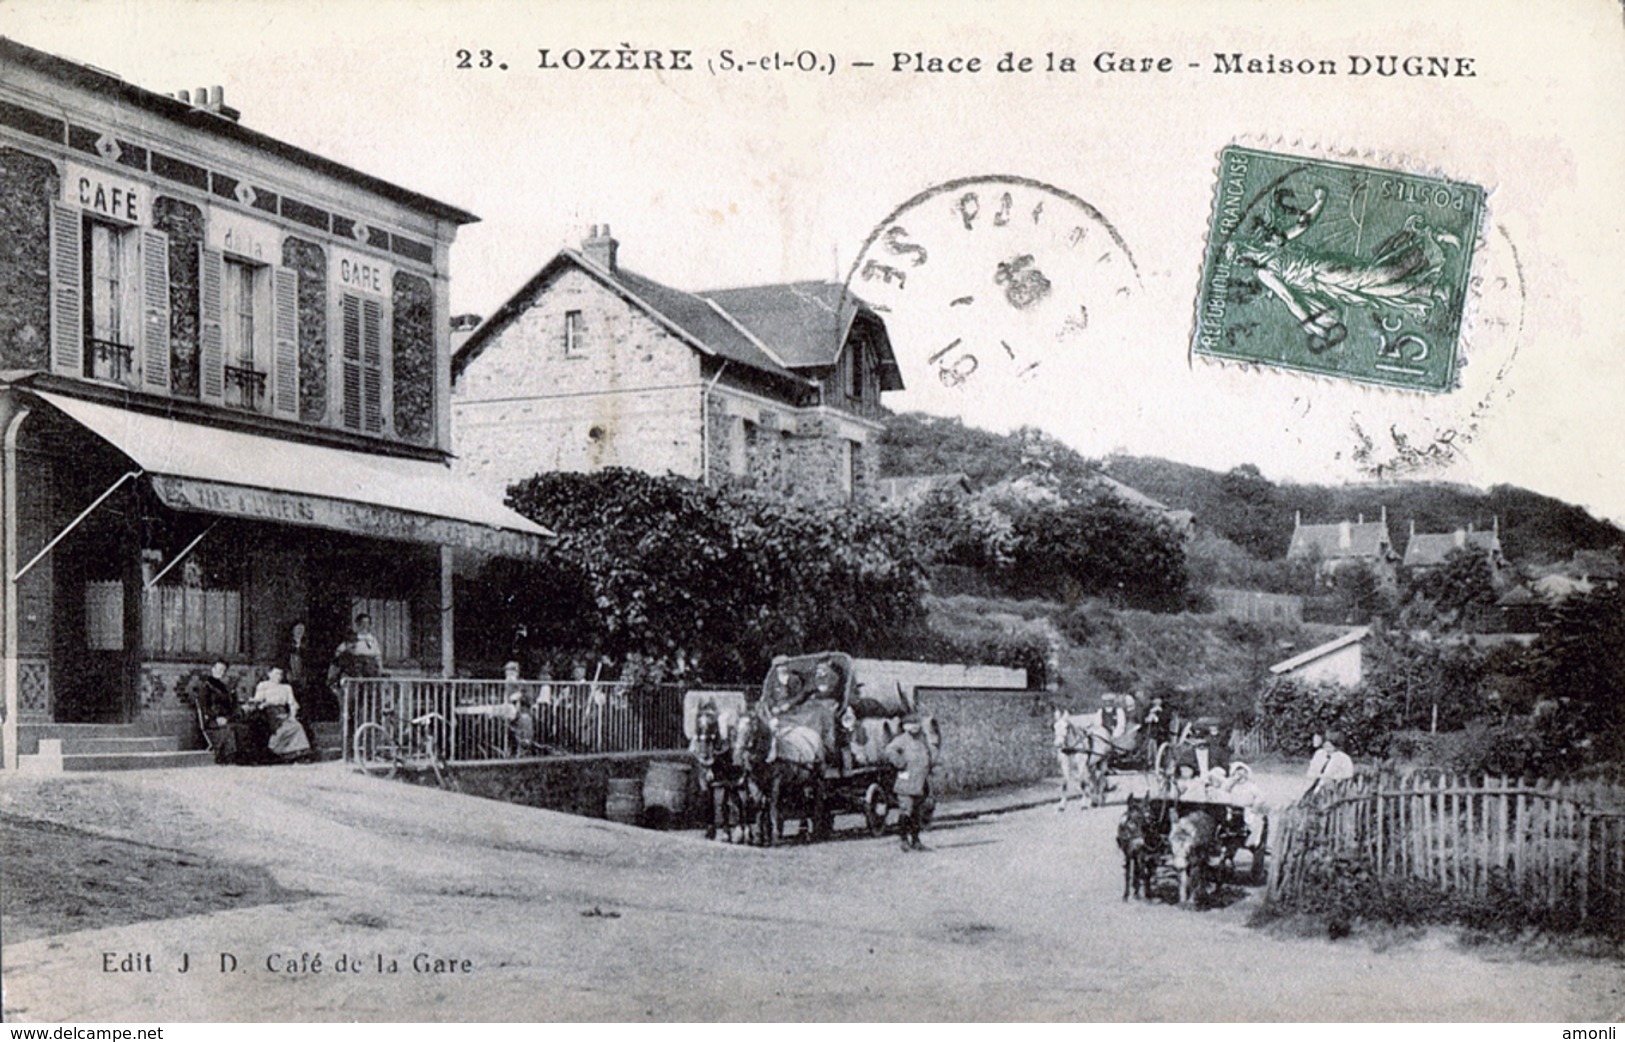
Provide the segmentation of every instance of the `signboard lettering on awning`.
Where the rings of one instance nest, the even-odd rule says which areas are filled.
[[[159,499],[172,509],[331,529],[374,538],[438,545],[464,547],[500,556],[535,556],[542,546],[537,536],[365,503],[158,475],[151,479]]]

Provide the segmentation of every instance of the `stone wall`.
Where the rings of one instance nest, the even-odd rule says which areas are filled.
[[[1058,777],[1053,745],[1051,706],[1043,691],[1000,691],[921,687],[916,691],[920,711],[935,717],[942,735],[941,757],[934,783],[939,793],[949,795],[1009,785],[1030,783]]]
[[[541,289],[531,305],[493,340],[459,375],[453,397],[455,446],[460,470],[494,492],[544,470],[589,471],[610,466],[628,466],[654,474],[673,473],[698,479],[701,472],[700,382],[697,352],[584,272],[572,267]],[[572,310],[582,312],[575,351],[566,356],[565,315]]]
[[[307,422],[321,422],[326,418],[328,407],[327,276],[328,264],[325,250],[318,244],[289,236],[283,242],[283,265],[297,273],[298,320],[298,339],[300,419]]]
[[[393,379],[392,389],[395,432],[402,439],[420,444],[430,444],[434,441],[436,367],[433,293],[428,279],[398,271],[393,281],[392,357]]]
[[[168,236],[168,252],[171,353],[171,390],[174,395],[195,399],[199,397],[199,321],[200,249],[204,241],[204,214],[198,206],[161,195],[153,205],[154,227]]]
[[[9,148],[0,148],[0,366],[7,368],[48,369],[49,365],[50,311],[49,280],[49,203],[59,196],[59,178],[53,165],[41,158]]]

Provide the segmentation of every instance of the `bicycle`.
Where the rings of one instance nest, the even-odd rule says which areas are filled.
[[[432,769],[439,787],[453,791],[461,791],[457,781],[445,768],[444,749],[448,746],[450,730],[446,717],[437,712],[425,713],[410,720],[402,736],[397,711],[388,707],[378,721],[363,723],[356,731],[352,740],[352,750],[357,769],[371,776],[394,778],[403,768],[414,773]]]

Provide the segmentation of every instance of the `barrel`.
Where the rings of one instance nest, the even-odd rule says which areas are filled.
[[[642,791],[645,823],[652,827],[663,828],[682,821],[688,792],[691,765],[685,762],[655,761],[649,764]]]
[[[605,817],[609,820],[626,824],[638,824],[642,818],[643,808],[642,783],[638,779],[610,778],[608,782],[608,793],[605,805]]]

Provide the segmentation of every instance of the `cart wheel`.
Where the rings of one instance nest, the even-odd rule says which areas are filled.
[[[878,836],[884,834],[890,809],[886,791],[877,783],[871,783],[865,792],[863,809],[866,825],[871,835]]]
[[[391,777],[397,772],[398,760],[396,744],[386,729],[380,723],[370,722],[362,725],[356,730],[352,743],[354,761],[358,769],[370,775],[385,777]]]

